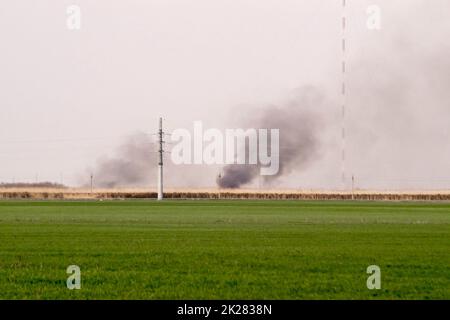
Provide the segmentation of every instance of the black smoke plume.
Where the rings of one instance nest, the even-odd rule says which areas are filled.
[[[319,110],[324,103],[324,99],[321,93],[315,87],[303,87],[295,92],[292,99],[283,104],[278,106],[274,105],[258,108],[248,109],[245,113],[240,109],[241,124],[246,129],[250,128],[259,129],[279,129],[280,134],[279,141],[280,149],[279,160],[280,166],[278,174],[271,176],[263,176],[263,182],[268,183],[290,173],[294,170],[304,170],[312,160],[318,156],[319,140],[318,138],[320,121],[319,117],[315,110]],[[217,184],[222,188],[239,188],[244,185],[250,183],[260,174],[259,165],[253,165],[231,164],[224,167],[222,172],[217,179]]]

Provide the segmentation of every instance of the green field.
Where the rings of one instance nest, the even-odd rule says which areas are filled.
[[[450,299],[450,203],[306,202],[292,201],[181,201],[49,202],[0,202],[0,299]],[[79,265],[82,273],[82,290],[67,290],[66,285],[66,268],[70,265]],[[366,267],[377,264],[381,268],[382,290],[368,290],[366,286]]]

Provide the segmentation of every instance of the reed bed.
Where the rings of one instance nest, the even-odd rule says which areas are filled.
[[[450,190],[434,191],[381,191],[359,190],[352,192],[317,190],[255,190],[249,189],[245,190],[241,189],[222,190],[212,189],[167,189],[164,194],[165,199],[216,199],[257,200],[355,200],[378,201],[450,201]],[[54,189],[50,188],[0,188],[0,199],[60,200],[91,200],[124,199],[154,199],[158,196],[155,190],[141,188],[107,189],[96,189],[92,191],[87,189],[79,188]]]

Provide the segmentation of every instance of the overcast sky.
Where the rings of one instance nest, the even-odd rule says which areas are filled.
[[[285,188],[339,188],[341,181],[341,155],[342,17],[342,0],[120,0],[39,0],[2,0],[0,6],[0,182],[42,180],[78,184],[87,179],[87,172],[96,168],[100,159],[112,156],[125,138],[138,132],[154,133],[158,116],[164,117],[167,130],[192,127],[192,121],[202,120],[207,127],[237,127],[239,114],[262,106],[283,104],[299,87],[312,86],[323,94],[325,102],[314,107],[320,118],[320,146],[315,161],[280,178],[272,187]],[[346,55],[346,169],[348,177],[354,173],[358,187],[375,189],[404,188],[450,188],[450,25],[448,0],[347,0]],[[202,168],[204,175],[198,167],[166,174],[169,186],[214,186],[217,168]],[[381,29],[373,32],[366,27],[368,5],[378,5],[381,9]],[[81,30],[68,30],[66,8],[73,3],[81,8]]]

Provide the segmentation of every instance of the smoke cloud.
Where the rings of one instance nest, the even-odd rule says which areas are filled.
[[[149,136],[142,133],[140,133],[130,137],[121,145],[117,149],[114,156],[105,158],[99,160],[97,165],[93,171],[96,186],[101,187],[108,188],[132,186],[136,186],[148,184],[151,179],[152,171],[152,165],[155,161],[154,150],[155,148]]]
[[[217,184],[222,188],[238,188],[242,185],[250,182],[258,175],[259,171],[258,166],[254,165],[247,165],[238,164],[234,165],[229,165],[223,168],[223,174],[219,175],[217,179]]]
[[[94,167],[89,169],[79,180],[81,185],[88,186],[86,178],[92,173],[94,174],[94,187],[107,188],[134,187],[156,188],[157,180],[158,147],[154,138],[147,134],[141,133],[136,133],[125,140],[115,149],[112,156],[105,156],[99,159]],[[165,182],[165,186],[188,187],[190,188],[199,186],[210,185],[214,183],[214,179],[210,178],[217,169],[206,166],[180,165],[175,165],[170,158],[170,152],[171,146],[168,142],[169,138],[166,138],[164,162]]]
[[[242,123],[246,128],[265,129],[280,129],[280,152],[279,156],[280,168],[278,174],[274,176],[263,176],[263,182],[268,183],[290,173],[294,170],[301,170],[307,168],[308,164],[318,157],[320,144],[319,142],[320,118],[319,114],[313,111],[319,108],[324,104],[324,97],[317,88],[310,86],[299,88],[294,94],[293,97],[286,102],[280,105],[272,105],[261,108],[256,108],[242,112],[242,109],[239,112]],[[223,172],[217,179],[217,184],[223,188],[238,188],[253,181],[260,173],[258,165],[235,165],[231,164],[224,167]]]

